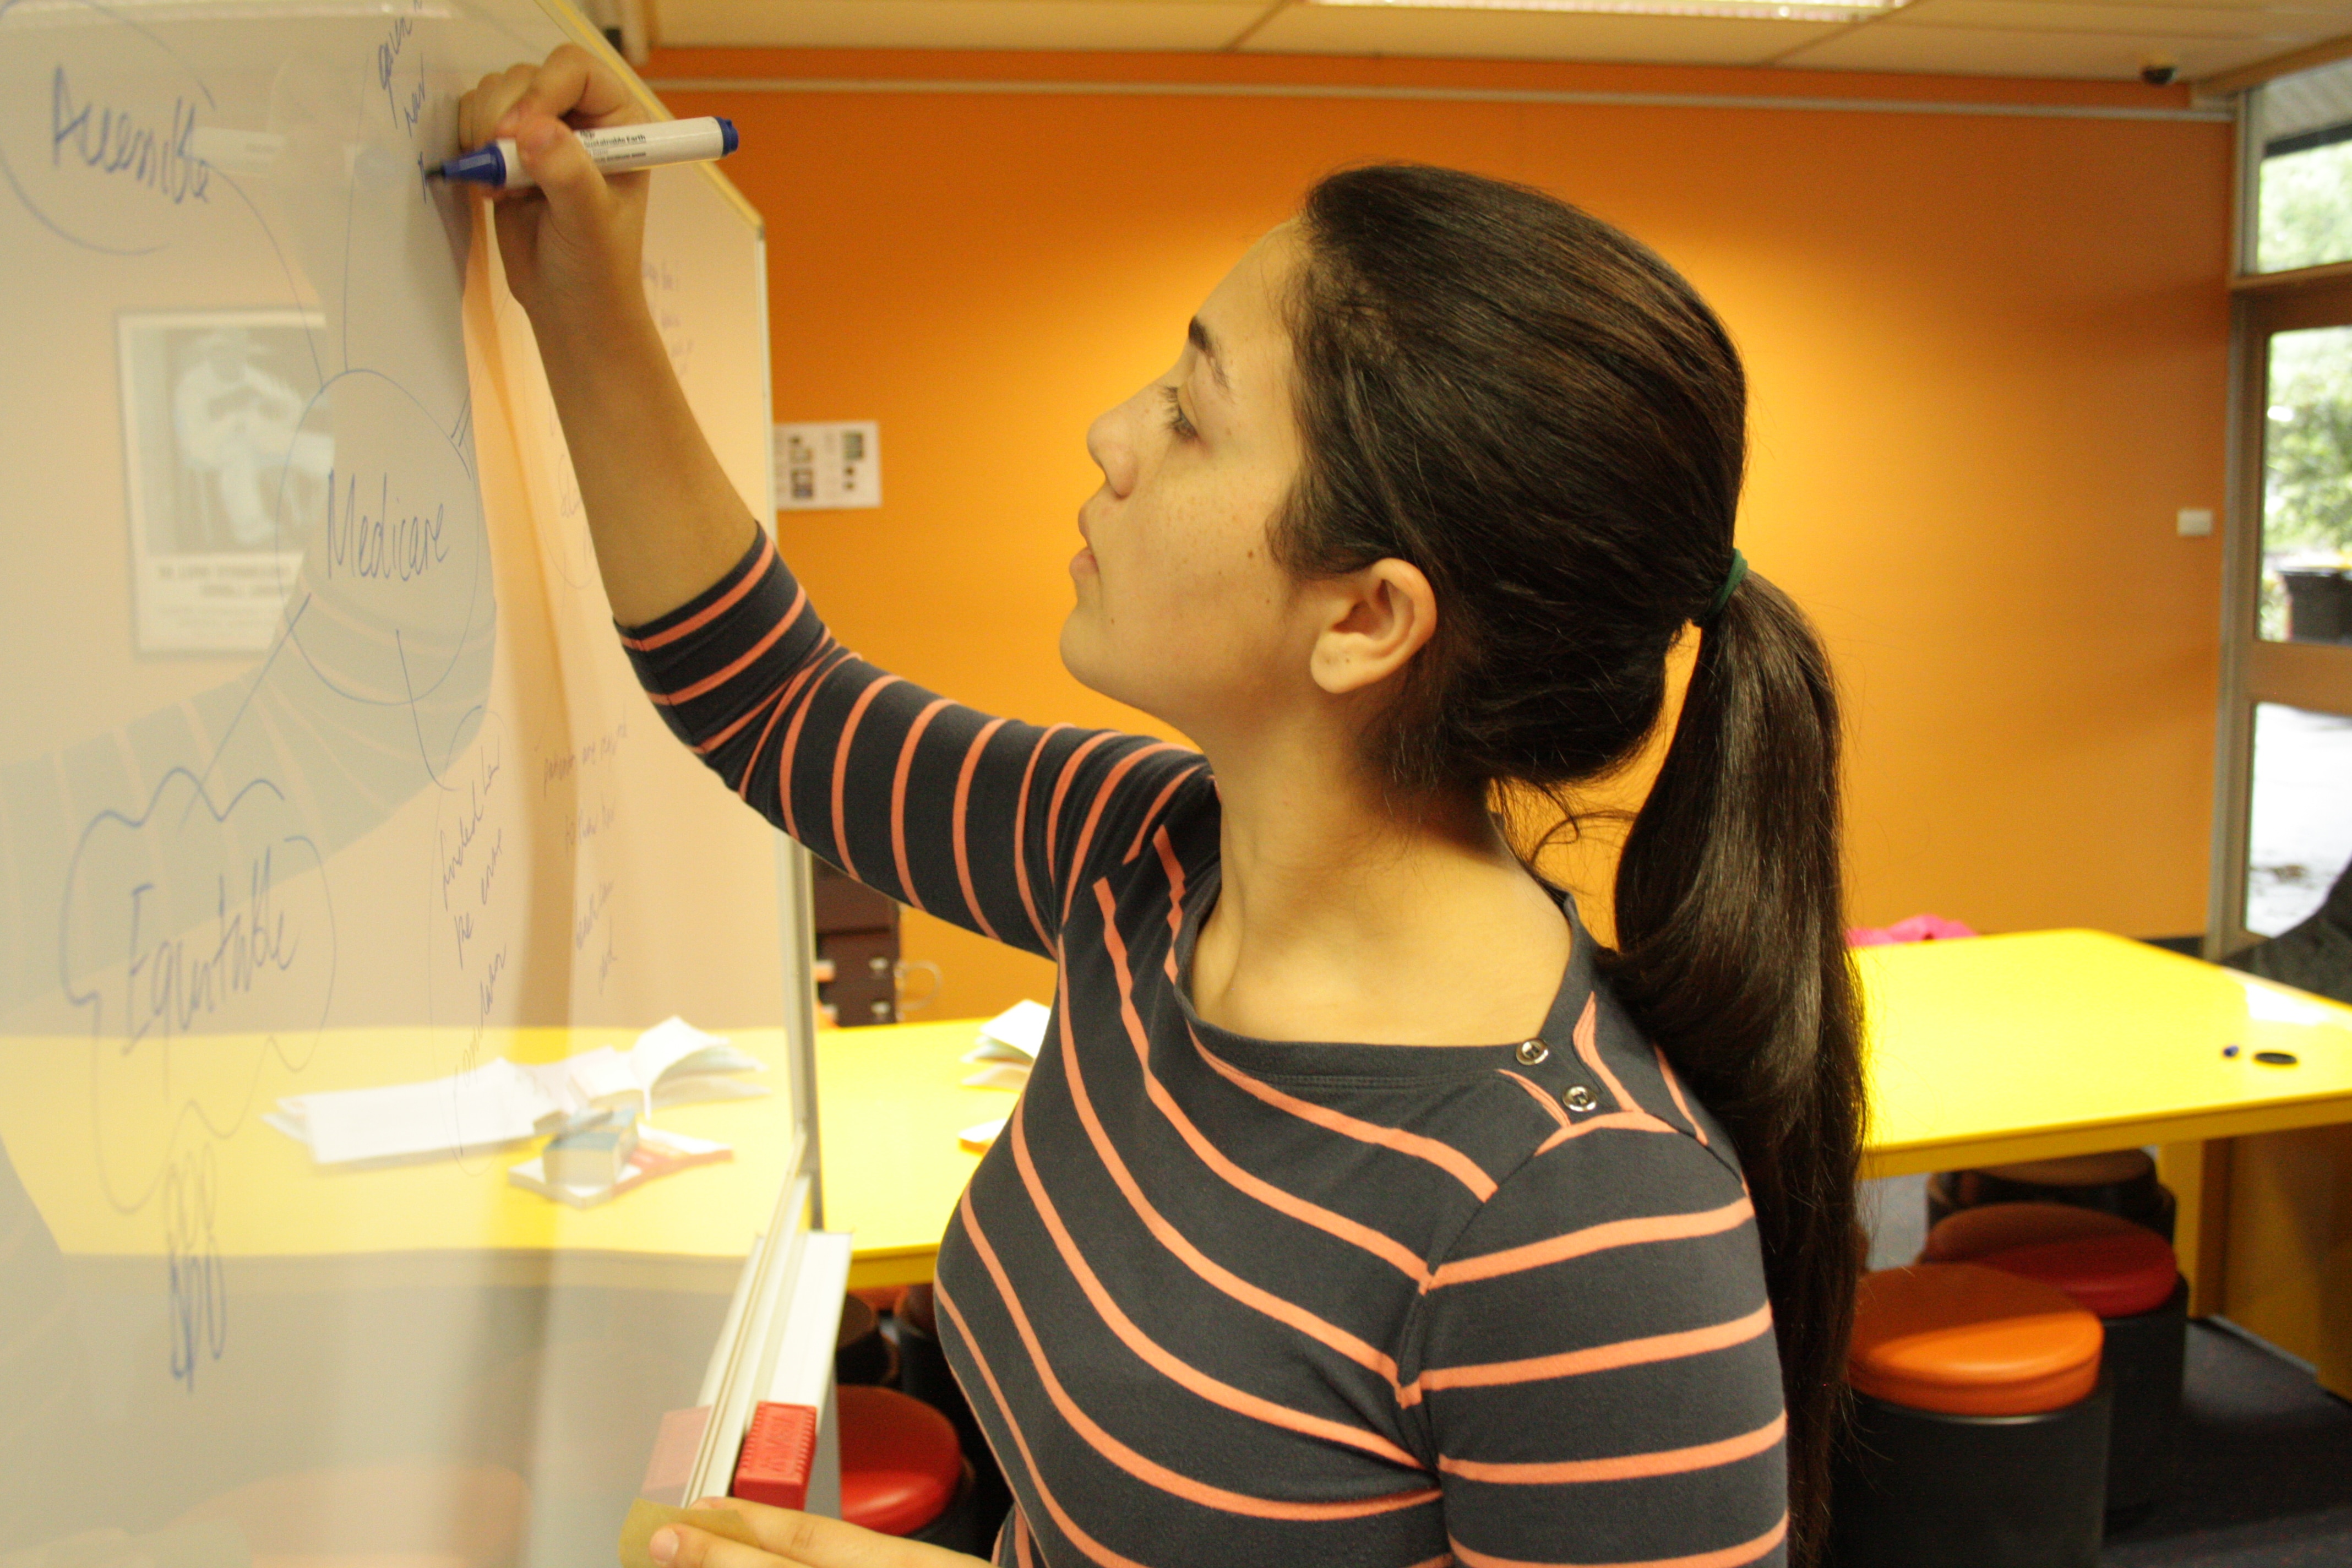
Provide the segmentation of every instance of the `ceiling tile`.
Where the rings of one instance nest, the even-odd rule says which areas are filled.
[[[1265,0],[651,0],[659,42],[667,47],[892,47],[1109,50],[1221,50],[1266,12]]]
[[[2153,32],[2143,36],[1900,25],[1892,17],[1792,51],[1776,63],[1790,66],[1903,72],[2095,79],[2132,79],[2150,55],[2170,59],[2182,78],[2192,79],[2263,59],[2314,40],[2310,36],[2229,39]]]
[[[1276,15],[1243,46],[1250,52],[1408,57],[1600,60],[1734,65],[1756,64],[1840,30],[1846,24],[1714,17],[1641,16],[1602,13],[1510,11],[1292,5]]]
[[[2035,0],[1920,0],[1899,15],[1902,25],[1978,27],[2021,31],[2235,38],[2313,37],[2352,31],[2352,10],[2333,13],[2321,6],[2182,5],[2080,4]],[[1892,25],[1895,17],[1871,26]]]

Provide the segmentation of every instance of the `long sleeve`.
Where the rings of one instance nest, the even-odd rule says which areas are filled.
[[[1660,1131],[1602,1131],[1561,1141],[1505,1181],[1433,1272],[1423,1303],[1417,1353],[1408,1352],[1454,1559],[1465,1568],[1529,1564],[1672,1563],[1718,1568],[1785,1562],[1786,1498],[1784,1418],[1777,1351],[1748,1198],[1740,1179],[1691,1138]]]
[[[1206,787],[1205,762],[1195,752],[1146,737],[992,718],[883,672],[838,646],[764,534],[724,579],[671,614],[621,633],[640,679],[672,730],[744,799],[793,837],[862,883],[927,912],[1047,957],[1057,957],[1062,920],[1087,866],[1128,858],[1188,782]]]

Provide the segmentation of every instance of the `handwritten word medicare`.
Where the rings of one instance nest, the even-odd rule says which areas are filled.
[[[341,506],[339,513],[335,472],[330,469],[326,521],[326,575],[405,582],[420,577],[447,558],[449,547],[445,538],[446,507],[436,502],[431,511],[394,511],[388,473],[381,478],[376,510],[372,513],[362,507],[357,475],[345,475],[341,490]]]

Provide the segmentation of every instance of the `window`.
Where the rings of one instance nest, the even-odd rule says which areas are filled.
[[[2276,79],[2250,92],[2248,128],[2254,200],[2246,271],[2274,272],[2352,259],[2352,60]]]
[[[2281,331],[2270,338],[2263,427],[2258,626],[2260,637],[2271,641],[2352,643],[2352,325]]]
[[[2243,924],[2249,932],[2265,937],[2281,934],[2315,912],[2352,857],[2352,716],[2301,710],[2265,701],[2254,709]]]

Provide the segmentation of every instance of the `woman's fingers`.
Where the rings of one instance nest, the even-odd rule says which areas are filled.
[[[572,131],[558,120],[529,116],[517,121],[513,130],[522,167],[545,195],[558,222],[578,233],[593,232],[601,222],[612,198],[602,172],[598,170]]]
[[[649,1555],[667,1568],[777,1568],[781,1562],[795,1568],[808,1568],[793,1560],[683,1525],[668,1525],[655,1532],[648,1543]]]
[[[508,127],[533,115],[558,118],[583,128],[644,121],[647,117],[619,76],[595,57],[575,45],[564,45],[552,51],[544,62],[531,71],[524,89],[506,109],[495,134],[514,134]]]
[[[522,63],[484,77],[458,105],[458,151],[469,151],[499,137],[522,138],[533,121],[559,120],[581,129],[641,122],[649,118],[619,75],[589,52],[574,45],[563,45],[537,65]],[[525,165],[542,184],[548,184],[525,153]],[[556,172],[561,178],[565,169],[559,163]]]
[[[461,100],[459,117],[459,151],[470,151],[492,140],[499,132],[497,128],[529,90],[539,67],[520,63],[502,72],[488,74]]]

